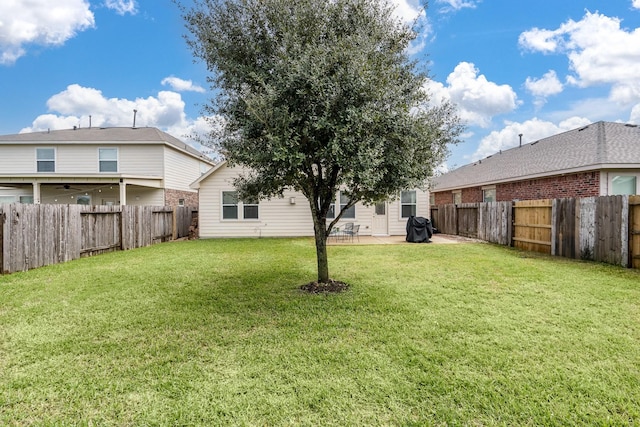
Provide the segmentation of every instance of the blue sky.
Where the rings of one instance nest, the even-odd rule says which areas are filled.
[[[525,143],[600,120],[619,121],[640,124],[640,0],[536,0],[431,0],[426,13],[421,13],[419,0],[395,0],[398,15],[409,23],[418,16],[422,32],[410,50],[430,71],[432,78],[428,85],[434,104],[445,98],[456,104],[467,126],[460,145],[451,148],[452,154],[447,163],[447,168],[457,167],[519,144],[519,133]],[[156,126],[184,140],[207,129],[201,107],[211,96],[205,64],[195,62],[183,38],[186,29],[176,6],[169,0],[19,0],[0,3],[0,134],[89,126],[89,115],[93,126],[131,126],[136,108],[136,126]]]

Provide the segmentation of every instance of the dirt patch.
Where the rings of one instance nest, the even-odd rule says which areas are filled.
[[[305,292],[317,294],[322,293],[339,293],[348,290],[349,285],[343,282],[334,280],[330,280],[329,282],[322,282],[314,281],[301,286],[300,289]]]

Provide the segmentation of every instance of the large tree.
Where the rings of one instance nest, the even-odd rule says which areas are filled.
[[[245,167],[249,172],[234,182],[241,198],[254,200],[280,196],[286,187],[300,191],[308,200],[314,224],[319,283],[330,282],[326,245],[327,237],[344,212],[358,202],[372,203],[396,197],[400,190],[422,187],[448,153],[447,144],[456,143],[462,128],[453,107],[447,103],[431,106],[425,84],[430,77],[408,57],[407,48],[416,35],[416,30],[394,18],[393,7],[387,0],[193,0],[193,5],[182,10],[190,35],[186,38],[195,56],[206,61],[216,95],[204,109],[208,115],[222,118],[221,132],[211,136],[228,162]],[[348,196],[348,203],[328,222],[328,212],[338,190]]]

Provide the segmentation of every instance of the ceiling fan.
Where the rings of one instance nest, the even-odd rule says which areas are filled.
[[[56,187],[56,189],[70,190],[77,191],[82,191],[82,189],[80,188],[72,187],[72,186],[68,184],[65,184],[59,187]]]

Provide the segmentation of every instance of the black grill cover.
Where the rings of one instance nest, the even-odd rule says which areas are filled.
[[[422,217],[416,217],[412,216],[407,220],[406,231],[406,241],[416,243],[429,243],[433,233],[432,227],[429,219]]]

